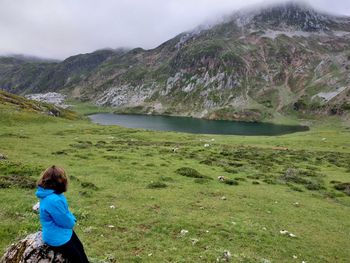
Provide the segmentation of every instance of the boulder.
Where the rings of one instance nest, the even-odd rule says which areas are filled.
[[[48,246],[43,243],[42,238],[41,232],[36,232],[38,233],[31,234],[26,237],[18,242],[10,246],[3,257],[1,258],[0,263],[60,263],[68,263],[69,261],[63,258],[61,254],[54,251]]]

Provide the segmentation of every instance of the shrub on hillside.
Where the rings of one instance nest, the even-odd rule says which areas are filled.
[[[341,191],[349,196],[350,196],[350,183],[338,183],[340,184],[336,184],[334,187],[336,190]]]
[[[228,185],[238,185],[239,183],[235,180],[229,179],[227,179],[223,181],[222,182]]]
[[[177,175],[178,174],[187,177],[195,178],[212,179],[208,177],[204,175],[203,175],[196,170],[192,168],[188,167],[182,167],[176,170]]]
[[[167,184],[160,182],[151,182],[151,183],[147,185],[147,188],[153,189],[157,189],[166,188],[167,186]]]

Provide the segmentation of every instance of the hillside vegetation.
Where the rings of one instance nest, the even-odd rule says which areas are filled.
[[[308,132],[272,137],[226,136],[198,135],[128,129],[115,126],[99,126],[82,119],[71,120],[47,115],[31,110],[33,105],[23,107],[10,105],[2,99],[0,105],[0,196],[1,200],[0,219],[0,248],[3,252],[10,243],[40,229],[38,215],[32,212],[31,207],[38,201],[35,197],[35,183],[43,169],[54,163],[67,169],[70,180],[67,196],[71,209],[78,219],[76,230],[93,262],[213,262],[347,262],[349,258],[350,200],[349,192],[350,172],[350,128],[336,119],[327,118],[328,125],[313,124]],[[85,106],[76,107],[86,114],[89,109]],[[217,179],[221,176],[225,177],[224,182]]]
[[[76,113],[70,110],[61,108],[56,106],[52,104],[30,100],[23,97],[19,96],[0,90],[0,108],[2,112],[2,121],[5,122],[5,117],[7,122],[15,122],[21,115],[25,119],[26,117],[31,118],[31,117],[38,118],[41,116],[34,114],[29,113],[39,113],[45,115],[70,119],[75,119],[78,117]]]

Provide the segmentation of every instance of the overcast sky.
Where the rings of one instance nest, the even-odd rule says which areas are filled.
[[[62,59],[75,54],[90,52],[101,48],[134,47],[152,48],[182,32],[188,30],[207,21],[212,21],[216,18],[240,8],[255,5],[263,0],[148,0],[0,0],[0,54],[17,53],[46,57]],[[350,0],[309,0],[308,2],[317,8],[340,14],[350,15]]]

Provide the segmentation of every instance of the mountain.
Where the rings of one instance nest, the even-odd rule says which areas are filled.
[[[284,114],[346,114],[350,107],[350,18],[322,13],[305,4],[290,2],[289,3],[267,6],[263,8],[242,10],[224,18],[220,23],[201,26],[189,32],[183,33],[151,50],[146,50],[139,48],[131,50],[103,50],[88,54],[73,56],[61,62],[50,63],[34,62],[24,63],[13,58],[0,58],[0,88],[15,93],[25,93],[59,91],[82,100],[88,100],[100,105],[111,105],[124,112],[181,115],[217,119],[261,120],[272,117],[276,112]]]

